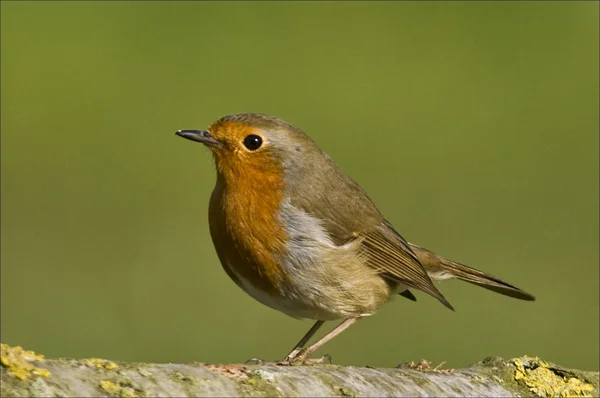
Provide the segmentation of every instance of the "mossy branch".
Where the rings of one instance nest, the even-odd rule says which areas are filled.
[[[76,360],[72,359],[46,360],[32,352],[2,344],[1,393],[3,397],[29,396],[33,397],[96,396],[136,397],[145,396],[179,397],[206,396],[391,396],[508,396],[599,396],[599,373],[568,369],[533,358],[525,357],[506,361],[500,358],[488,358],[467,368],[458,370],[431,369],[426,362],[387,369],[380,369],[329,365],[307,366],[247,365],[173,364],[126,363],[95,359]]]

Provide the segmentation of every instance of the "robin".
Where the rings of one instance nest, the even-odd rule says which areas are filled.
[[[313,319],[316,323],[280,364],[306,363],[313,352],[362,318],[373,314],[396,293],[415,302],[411,289],[420,290],[434,297],[451,310],[452,306],[431,281],[456,278],[516,299],[535,300],[532,295],[495,277],[468,266],[444,258],[426,249],[406,241],[382,214],[362,188],[339,168],[303,131],[276,117],[253,113],[240,113],[222,117],[204,130],[178,130],[177,135],[204,144],[213,152],[217,175],[216,184],[209,203],[209,224],[212,241],[224,270],[239,287],[259,302],[293,317]],[[308,348],[303,347],[326,320],[344,319],[338,326]]]

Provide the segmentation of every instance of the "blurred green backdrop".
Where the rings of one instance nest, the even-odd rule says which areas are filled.
[[[598,261],[598,2],[361,3],[45,2],[1,2],[2,342],[40,351],[48,356],[101,357],[124,360],[171,362],[241,362],[251,357],[280,360],[312,324],[295,320],[255,302],[230,281],[219,264],[208,233],[207,208],[215,177],[209,152],[200,146],[172,135],[177,128],[203,128],[223,114],[251,111],[277,115],[304,129],[365,189],[406,239],[492,273],[538,296],[535,303],[513,300],[461,282],[445,281],[440,288],[457,309],[454,314],[430,297],[418,293],[418,303],[397,299],[323,348],[340,364],[387,366],[423,358],[457,367],[494,355],[509,357],[531,354],[572,367],[598,369]]]

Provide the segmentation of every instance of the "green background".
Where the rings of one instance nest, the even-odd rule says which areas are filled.
[[[455,314],[422,293],[416,304],[399,298],[322,348],[339,364],[386,366],[423,358],[457,368],[492,355],[511,357],[529,354],[575,368],[598,369],[598,261],[598,2],[361,3],[39,2],[1,2],[2,341],[53,356],[100,357],[122,360],[170,362],[242,362],[251,357],[280,360],[312,324],[298,321],[259,304],[236,287],[221,269],[208,234],[207,204],[215,179],[210,153],[201,146],[172,135],[179,128],[203,128],[224,114],[253,111],[276,115],[306,130],[339,165],[362,185],[398,230],[409,240],[500,277],[536,295],[535,303],[510,299],[459,281],[444,281],[440,288],[457,310]]]

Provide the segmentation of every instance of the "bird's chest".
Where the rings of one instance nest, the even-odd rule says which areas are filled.
[[[239,198],[239,194],[217,184],[211,198],[209,216],[211,235],[222,266],[239,287],[261,303],[297,318],[331,319],[372,313],[388,296],[386,284],[372,269],[366,268],[356,253],[356,243],[336,247],[317,220],[292,206],[283,198],[278,202],[268,197],[267,190],[262,196],[254,196],[250,193]],[[372,294],[383,289],[385,297]]]
[[[271,296],[278,295],[286,281],[286,276],[278,260],[284,254],[286,235],[276,214],[283,195],[278,193],[274,186],[266,187],[248,186],[244,184],[228,187],[218,182],[211,197],[209,212],[209,220],[211,236],[222,266],[228,274],[241,288],[254,297],[260,294]]]

